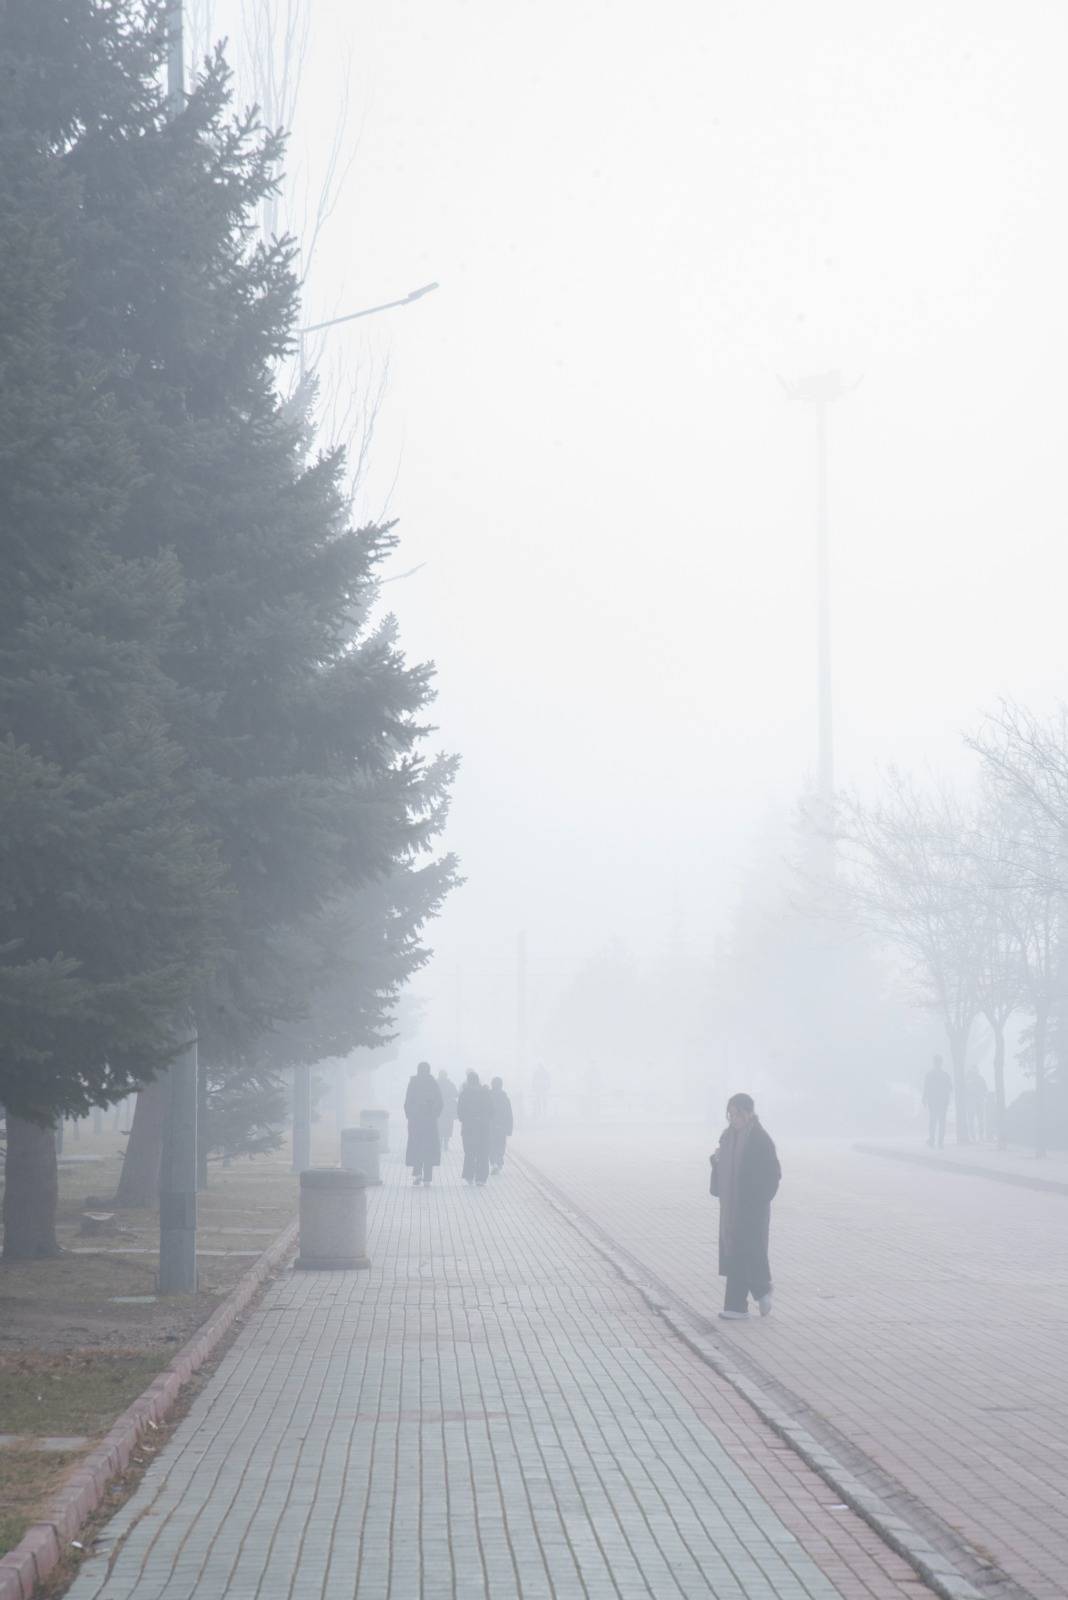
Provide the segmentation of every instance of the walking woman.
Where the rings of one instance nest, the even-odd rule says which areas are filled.
[[[743,1320],[749,1317],[748,1301],[751,1295],[763,1317],[772,1310],[772,1283],[768,1254],[771,1204],[781,1181],[781,1169],[774,1144],[756,1116],[753,1098],[744,1092],[733,1095],[727,1104],[728,1125],[711,1160],[710,1194],[719,1198],[719,1275],[726,1278],[725,1303],[719,1316],[726,1320]]]
[[[438,1122],[442,1107],[442,1094],[432,1075],[430,1066],[426,1061],[418,1063],[416,1075],[410,1078],[404,1106],[408,1127],[406,1165],[413,1170],[413,1184],[429,1186],[432,1182],[433,1168],[440,1165],[441,1151]]]
[[[491,1130],[492,1104],[489,1088],[481,1084],[477,1073],[469,1071],[457,1101],[457,1116],[460,1123],[464,1158],[462,1177],[465,1183],[484,1186],[489,1174],[489,1157]]]

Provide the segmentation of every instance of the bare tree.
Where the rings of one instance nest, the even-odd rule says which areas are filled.
[[[982,1013],[983,929],[977,914],[975,870],[959,843],[972,829],[968,818],[952,794],[922,795],[902,773],[890,771],[883,798],[869,807],[855,797],[841,797],[837,811],[838,874],[833,891],[845,913],[900,953],[924,1003],[937,1010],[946,1032],[953,1068],[958,1143],[968,1143],[966,1064],[968,1044],[976,1018]]]
[[[1035,1089],[1035,1145],[1038,1155],[1045,1154],[1047,1134],[1047,1094],[1051,1024],[1055,1019],[1064,1035],[1065,971],[1068,958],[1068,709],[1063,706],[1046,721],[1013,704],[1005,702],[968,743],[982,755],[989,777],[1012,810],[1012,839],[1009,848],[1014,871],[1014,887],[1006,902],[1022,957],[1022,987],[1033,1020],[1031,1050]]]

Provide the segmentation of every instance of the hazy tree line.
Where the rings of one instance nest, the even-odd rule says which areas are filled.
[[[426,957],[419,933],[455,880],[455,862],[436,855],[454,762],[424,755],[433,671],[405,661],[392,620],[376,613],[379,567],[396,542],[391,526],[351,524],[342,451],[316,449],[310,422],[311,384],[286,397],[279,386],[298,311],[295,242],[263,235],[258,219],[279,181],[282,139],[233,107],[222,54],[208,63],[178,116],[169,118],[163,86],[164,14],[156,0],[7,0],[0,10],[0,658],[0,1099],[6,1111],[5,1254],[16,1257],[54,1251],[55,1123],[152,1083],[194,1025],[198,1033],[208,1114],[255,1145],[276,1115],[281,1070],[381,1041],[401,986]],[[151,1168],[151,1090],[138,1103]]]
[[[971,793],[920,785],[898,772],[888,773],[876,798],[839,797],[836,833],[836,871],[824,894],[824,909],[868,933],[896,956],[898,969],[916,999],[936,1013],[945,1035],[958,1112],[958,1139],[966,1143],[970,1134],[960,1110],[967,1102],[966,1072],[977,1026],[985,1022],[991,1039],[997,1139],[1006,1142],[1006,1042],[1009,1023],[1020,1019],[1021,1066],[1033,1085],[1033,1116],[1027,1117],[1036,1150],[1043,1154],[1049,1139],[1066,1142],[1065,1090],[1068,1043],[1068,717],[1063,710],[1046,720],[1009,704],[990,717],[970,743],[980,762]]]

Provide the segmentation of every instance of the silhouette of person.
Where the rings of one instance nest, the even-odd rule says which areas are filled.
[[[431,1185],[433,1168],[440,1165],[441,1151],[438,1123],[443,1104],[441,1091],[431,1074],[430,1066],[426,1061],[418,1063],[416,1075],[409,1080],[404,1109],[408,1124],[408,1135],[405,1162],[412,1169],[414,1185]]]
[[[953,1083],[943,1064],[943,1057],[935,1055],[932,1067],[925,1076],[923,1095],[923,1104],[928,1111],[929,1121],[928,1146],[942,1148],[944,1144],[947,1112],[953,1092]]]
[[[725,1320],[747,1320],[749,1295],[754,1299],[763,1318],[772,1310],[772,1281],[768,1256],[771,1202],[777,1192],[781,1178],[781,1169],[774,1143],[759,1121],[751,1095],[737,1092],[727,1103],[728,1126],[723,1133],[716,1152],[711,1156],[710,1193],[719,1198],[719,1274],[726,1279],[724,1308],[718,1315]]]
[[[461,1134],[464,1153],[463,1182],[483,1186],[488,1179],[492,1110],[491,1091],[481,1084],[477,1073],[469,1071],[457,1102],[457,1116],[461,1126]]]
[[[490,1162],[493,1175],[499,1175],[504,1165],[507,1141],[513,1132],[514,1122],[511,1104],[500,1077],[494,1077],[491,1081],[491,1093]]]

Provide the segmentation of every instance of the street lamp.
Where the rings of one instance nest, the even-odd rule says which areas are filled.
[[[831,646],[828,507],[828,412],[830,405],[857,387],[857,383],[846,384],[837,370],[802,377],[792,383],[779,379],[790,397],[807,405],[815,411],[817,430],[817,611],[818,646],[818,751],[817,790],[819,800],[827,815],[833,803],[834,789],[833,695],[831,672]]]
[[[302,380],[305,374],[305,337],[310,334],[326,330],[335,326],[375,314],[411,304],[438,288],[439,284],[435,281],[411,291],[404,297],[310,325],[298,329],[299,351],[299,373]]]

